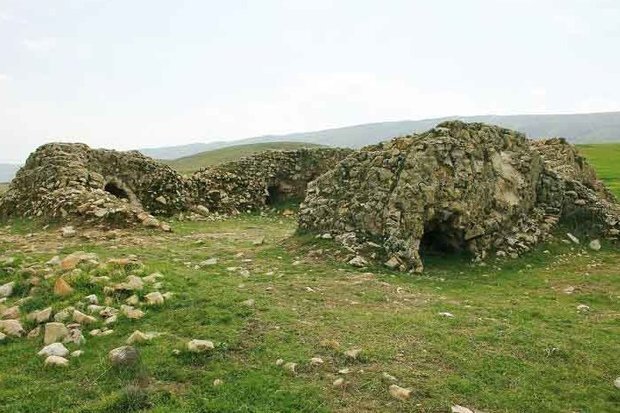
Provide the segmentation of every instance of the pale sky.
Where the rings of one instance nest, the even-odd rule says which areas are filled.
[[[426,118],[452,115],[585,112],[620,110],[620,0],[375,0],[247,1],[225,0],[0,0],[0,161],[22,162],[29,152],[47,141],[81,141],[93,146],[121,149],[160,146],[313,130],[371,122]]]

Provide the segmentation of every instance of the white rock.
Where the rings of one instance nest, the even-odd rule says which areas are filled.
[[[280,366],[284,364],[284,360],[280,358],[281,359],[277,359],[275,363],[277,365],[275,366]]]
[[[143,317],[144,316],[144,312],[131,306],[121,305],[121,311],[127,318],[132,319],[139,319]]]
[[[357,359],[361,353],[362,351],[362,349],[358,348],[354,348],[346,351],[344,353],[345,356],[351,359]]]
[[[85,353],[81,350],[77,350],[70,353],[70,357],[74,358],[78,358]]]
[[[109,360],[112,365],[117,366],[129,366],[135,364],[139,361],[139,353],[134,347],[130,346],[124,346],[122,347],[116,348],[110,351],[108,355]]]
[[[220,386],[224,383],[223,380],[219,379],[215,379],[213,382],[213,386],[216,387]]]
[[[7,336],[4,333],[0,332],[0,342],[4,341],[5,340]]]
[[[136,343],[140,343],[148,341],[155,337],[155,333],[144,333],[138,330],[135,330],[129,337],[126,342],[126,343],[130,345]]]
[[[97,320],[95,317],[87,315],[77,310],[74,310],[73,315],[73,320],[78,323],[83,324],[92,324],[97,322]]]
[[[209,351],[214,349],[214,343],[211,341],[207,340],[203,340],[193,339],[187,343],[187,347],[188,351],[195,353],[200,353]]]
[[[598,239],[594,239],[596,240],[592,240],[589,244],[589,247],[591,250],[598,251],[601,249],[601,244],[599,240]]]
[[[46,346],[41,350],[38,353],[39,356],[55,356],[64,357],[69,354],[69,350],[61,343],[56,342]]]
[[[73,226],[67,226],[62,228],[61,229],[61,236],[65,238],[74,237],[77,233]]]
[[[253,299],[250,299],[243,301],[242,304],[247,307],[253,307],[255,304],[255,300]]]
[[[453,318],[455,316],[452,313],[448,312],[441,312],[437,314],[440,316],[449,318]]]
[[[395,384],[393,384],[389,386],[389,392],[391,396],[395,398],[403,401],[408,400],[411,396],[411,390],[399,386]]]
[[[574,243],[575,244],[580,244],[580,240],[577,237],[570,233],[568,233],[566,234],[570,241]]]
[[[311,357],[310,363],[315,366],[324,364],[324,360],[322,358],[318,357],[313,357],[312,359]]]
[[[345,386],[345,381],[343,378],[339,378],[335,380],[334,380],[332,384],[333,387],[340,388]]]
[[[587,305],[583,304],[579,304],[577,307],[577,310],[583,312],[589,311],[590,309],[591,308]]]
[[[474,413],[471,409],[458,405],[453,405],[451,408],[451,412],[454,413]]]
[[[0,298],[9,297],[12,295],[15,284],[15,282],[10,282],[0,286]]]
[[[297,364],[292,362],[288,362],[284,364],[283,368],[288,371],[292,373],[296,373],[296,370]]]
[[[396,377],[393,376],[386,372],[383,372],[382,375],[383,379],[387,380],[388,381],[395,382],[397,381]]]
[[[89,304],[96,305],[100,303],[96,294],[92,294],[87,296],[86,295],[85,299]]]
[[[619,389],[620,389],[620,377],[617,377],[614,381],[614,386]]]
[[[203,261],[199,263],[200,268],[201,267],[217,265],[218,261],[218,259],[216,258],[210,258],[208,259]]]
[[[53,355],[46,358],[45,363],[44,361],[45,366],[50,366],[67,367],[69,363],[69,361],[63,357],[57,356],[53,356]]]

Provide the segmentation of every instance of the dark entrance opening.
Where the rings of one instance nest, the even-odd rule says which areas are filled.
[[[129,196],[127,192],[123,189],[118,186],[115,183],[111,182],[105,185],[104,190],[118,198],[123,199],[129,200]]]
[[[282,203],[286,199],[285,194],[281,191],[279,187],[275,185],[267,187],[267,195],[265,200],[265,204],[269,206],[274,206]]]
[[[424,233],[420,243],[420,253],[422,257],[454,255],[460,255],[466,250],[466,246],[463,232],[453,227],[449,221],[430,221],[425,227]]]

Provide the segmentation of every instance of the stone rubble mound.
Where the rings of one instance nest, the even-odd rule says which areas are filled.
[[[304,198],[308,183],[329,170],[341,160],[354,151],[350,149],[332,148],[305,148],[297,150],[267,151],[224,164],[204,169],[194,174],[188,181],[196,203],[205,206],[211,211],[230,213],[259,209],[294,200],[300,201]]]
[[[9,189],[0,199],[0,218],[22,217],[61,221],[77,221],[89,224],[105,224],[113,226],[128,226],[137,224],[169,230],[169,226],[155,217],[169,217],[176,214],[192,211],[202,215],[213,213],[235,213],[240,211],[261,209],[282,201],[304,198],[307,184],[353,151],[346,149],[306,149],[287,151],[267,151],[219,166],[205,169],[186,179],[169,167],[135,151],[125,152],[90,148],[85,144],[51,143],[39,147],[28,159],[24,167],[19,170]]]
[[[485,259],[492,250],[499,256],[517,257],[548,237],[559,222],[577,223],[580,231],[617,240],[620,230],[620,209],[613,196],[597,179],[594,171],[570,144],[561,139],[530,141],[523,134],[507,129],[479,123],[468,124],[450,120],[422,134],[405,136],[365,148],[350,155],[328,172],[309,184],[306,197],[301,206],[299,220],[300,230],[329,234],[355,252],[384,258],[387,267],[418,272],[423,270],[422,255],[439,251],[443,253],[470,252],[476,260]]]
[[[186,208],[187,196],[186,184],[180,175],[167,166],[161,164],[135,151],[125,152],[90,148],[85,144],[53,143],[41,146],[29,156],[24,167],[19,170],[9,189],[0,201],[0,217],[13,217],[42,218],[50,220],[64,220],[78,217],[87,222],[105,222],[113,224],[139,223],[155,227],[163,225],[150,214],[168,216]]]

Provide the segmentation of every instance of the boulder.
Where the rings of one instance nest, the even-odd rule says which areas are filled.
[[[17,337],[21,337],[26,333],[21,324],[18,320],[9,319],[11,320],[0,320],[0,332],[5,334],[9,336]]]
[[[50,323],[46,323],[45,327],[44,336],[44,342],[46,345],[49,344],[62,341],[64,339],[68,336],[69,332],[67,328],[63,323],[57,322],[52,322]]]
[[[69,354],[69,350],[61,343],[56,342],[48,345],[38,352],[38,356],[46,356],[44,357],[53,356],[65,357]]]
[[[109,360],[112,365],[118,367],[127,367],[132,366],[138,363],[140,358],[137,349],[131,346],[121,346],[123,347],[116,348],[110,351],[108,355]]]
[[[193,339],[187,343],[187,348],[189,352],[196,353],[200,353],[207,352],[214,349],[215,347],[213,342],[208,340]]]

